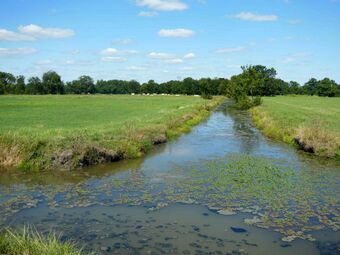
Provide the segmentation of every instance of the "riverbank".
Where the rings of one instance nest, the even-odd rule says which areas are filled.
[[[275,97],[265,97],[261,106],[251,109],[252,118],[256,126],[268,137],[294,145],[307,152],[313,153],[318,156],[330,158],[340,159],[340,98],[333,98],[310,96],[279,96]]]
[[[163,143],[185,132],[190,131],[191,127],[199,123],[209,115],[210,111],[224,100],[222,97],[217,97],[212,100],[204,100],[198,97],[188,96],[125,96],[87,95],[77,96],[68,95],[66,96],[3,96],[0,105],[0,166],[17,168],[25,170],[36,171],[56,169],[69,170],[97,164],[104,162],[111,162],[123,159],[140,157],[149,151],[154,145]]]
[[[73,243],[69,242],[61,242],[55,234],[50,234],[46,237],[33,230],[29,228],[25,227],[21,233],[12,231],[8,229],[4,230],[2,234],[0,234],[0,254],[7,255],[35,255],[48,254],[71,255],[87,255],[85,253],[75,247]]]

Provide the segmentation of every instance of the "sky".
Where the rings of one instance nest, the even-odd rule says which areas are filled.
[[[188,77],[198,78],[205,77],[221,77],[228,78],[241,72],[240,66],[260,64],[276,68],[279,77],[287,81],[294,80],[302,84],[312,77],[319,79],[329,77],[340,83],[340,0],[109,0],[1,0],[0,33],[0,71],[10,72],[16,75],[22,74],[28,77],[41,75],[48,70],[58,71],[64,81],[73,80],[82,75],[89,75],[95,79],[113,79],[136,80],[142,82],[152,79],[159,82]]]

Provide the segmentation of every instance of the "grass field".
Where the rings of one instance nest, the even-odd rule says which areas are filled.
[[[113,161],[123,158],[139,157],[154,145],[188,130],[208,115],[209,110],[220,102],[222,98],[216,98],[210,101],[204,100],[199,97],[187,96],[142,96],[120,95],[102,95],[28,96],[0,96],[0,165],[17,167],[26,169],[71,168],[108,161]]]
[[[263,98],[263,105],[252,110],[253,119],[259,128],[268,136],[290,143],[292,142],[294,137],[299,137],[305,145],[311,149],[314,149],[314,153],[322,156],[333,157],[338,157],[340,154],[340,97],[333,98],[310,96],[278,96],[276,97],[269,97]]]

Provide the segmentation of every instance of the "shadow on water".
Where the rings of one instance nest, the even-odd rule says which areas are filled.
[[[159,146],[144,158],[107,164],[76,171],[25,174],[7,170],[0,171],[0,227],[9,226],[19,228],[28,223],[36,226],[39,231],[46,232],[51,230],[63,233],[62,239],[70,238],[77,241],[87,249],[104,254],[242,254],[339,254],[339,203],[340,165],[334,162],[324,161],[296,151],[293,147],[265,138],[253,125],[248,112],[240,111],[230,108],[230,101],[225,101],[208,119],[180,138]],[[304,228],[305,215],[311,219],[307,224],[316,225],[311,228],[305,228],[302,237],[312,234],[316,241],[312,242],[298,238],[292,242],[283,242],[281,233],[292,236],[299,233],[299,228]],[[265,217],[269,225],[261,224],[264,229],[244,224],[245,218]],[[254,185],[243,184],[250,179],[238,173],[238,168],[252,172],[259,188]],[[262,194],[273,194],[269,205],[255,202]],[[283,183],[282,187],[273,187],[268,184],[277,175],[281,177],[277,183]],[[236,197],[231,200],[223,185],[241,191],[232,193]],[[231,216],[221,215],[215,212],[226,207],[234,211],[222,214],[236,214]],[[225,175],[219,175],[222,169],[235,177],[230,179]],[[233,201],[238,204],[243,198],[245,202],[243,208],[237,208]],[[286,193],[285,187],[291,187],[296,194]],[[272,170],[268,174],[263,172],[261,167]],[[216,187],[208,188],[217,178]],[[290,218],[280,218],[281,208],[285,208],[281,216]],[[239,229],[246,230],[238,232],[232,230]],[[312,205],[305,203],[307,198]],[[257,189],[247,188],[253,186]],[[288,168],[277,168],[283,166]]]

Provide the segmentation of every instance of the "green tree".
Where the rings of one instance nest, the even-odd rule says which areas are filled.
[[[13,93],[14,89],[14,84],[16,80],[15,76],[10,73],[4,72],[0,72],[0,94],[8,94]]]
[[[318,86],[318,81],[314,78],[312,78],[304,84],[303,89],[304,93],[310,95],[315,95],[317,94]]]
[[[49,71],[45,73],[44,72],[42,79],[42,83],[45,90],[47,94],[63,94],[64,92],[64,87],[63,83],[59,74],[58,74],[54,71]]]
[[[330,80],[329,78],[324,78],[324,79],[319,81],[318,84],[317,90],[317,94],[320,96],[334,97],[336,95],[337,89],[337,85],[334,80]]]
[[[14,89],[14,93],[17,94],[24,94],[25,92],[26,87],[25,84],[25,77],[22,75],[18,75],[20,76],[17,76],[15,85]]]
[[[28,82],[26,88],[26,93],[29,94],[46,94],[46,91],[45,91],[41,81],[39,77],[32,77],[28,79]]]

